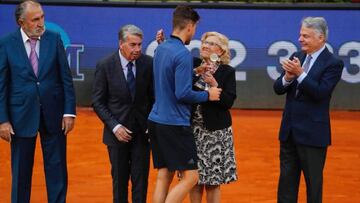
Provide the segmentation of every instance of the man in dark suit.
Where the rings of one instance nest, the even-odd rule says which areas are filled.
[[[329,109],[330,98],[335,87],[341,77],[343,66],[343,62],[335,57],[325,46],[328,34],[328,28],[325,19],[321,17],[306,17],[302,22],[299,40],[302,51],[295,53],[288,59],[283,61],[282,66],[285,72],[274,82],[274,91],[280,95],[286,93],[286,102],[279,135],[280,143],[280,175],[278,189],[278,202],[290,203],[297,202],[298,190],[301,171],[303,171],[306,183],[307,191],[307,202],[316,203],[322,202],[323,169],[325,164],[327,146],[331,144],[331,139]]]
[[[71,74],[62,42],[59,34],[44,29],[44,15],[41,5],[35,1],[25,1],[17,6],[15,12],[16,20],[20,27],[19,29],[0,40],[0,137],[11,143],[12,184],[12,193],[11,198],[13,203],[26,203],[30,201],[32,172],[36,139],[39,131],[41,140],[48,197],[48,202],[65,202],[67,190],[66,143],[66,134],[72,130],[74,124],[75,110],[75,98]]]
[[[119,32],[119,50],[102,60],[97,64],[93,86],[92,101],[94,109],[98,116],[104,122],[103,141],[107,146],[110,160],[112,166],[111,171],[113,182],[113,203],[128,203],[128,187],[129,177],[131,177],[132,189],[132,202],[137,203],[146,202],[149,168],[149,160],[150,150],[147,132],[147,118],[153,103],[152,72],[152,58],[146,55],[141,54],[143,35],[142,30],[134,25],[124,25]]]

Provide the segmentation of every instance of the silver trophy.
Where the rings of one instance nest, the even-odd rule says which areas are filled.
[[[204,81],[203,76],[204,74],[209,73],[209,70],[205,70],[205,66],[206,62],[207,61],[203,60],[200,66],[196,68],[195,67],[195,72],[197,76],[200,76],[198,80],[195,82],[194,86],[195,86],[200,89],[204,90],[208,90],[209,89],[209,85]],[[214,68],[215,72],[219,65],[219,58],[217,54],[214,53],[210,55],[210,63],[209,65],[213,66],[213,70]]]

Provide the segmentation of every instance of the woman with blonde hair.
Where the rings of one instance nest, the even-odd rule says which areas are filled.
[[[217,32],[206,32],[201,36],[200,58],[194,58],[194,67],[193,89],[199,91],[203,91],[207,88],[214,86],[222,89],[219,101],[210,101],[197,104],[193,106],[192,117],[192,127],[197,148],[199,179],[198,183],[190,192],[190,199],[192,203],[201,203],[204,190],[206,191],[206,199],[208,203],[216,203],[220,202],[220,185],[229,183],[237,180],[236,164],[234,150],[232,124],[230,110],[236,98],[236,90],[235,69],[229,65],[230,60],[229,39],[224,35]],[[159,30],[156,35],[156,39],[159,44],[164,40],[164,35],[162,30]]]
[[[202,35],[201,42],[200,55],[201,59],[194,59],[194,64],[195,70],[206,67],[204,73],[200,74],[194,78],[194,90],[203,91],[195,83],[201,78],[210,86],[215,86],[222,89],[220,97],[220,101],[212,102],[206,102],[195,105],[192,118],[192,126],[197,147],[198,160],[199,182],[190,192],[190,198],[192,203],[201,202],[203,192],[206,191],[206,198],[208,203],[216,202],[220,202],[220,185],[229,183],[233,181],[237,180],[236,163],[235,161],[231,115],[229,110],[232,106],[236,97],[236,90],[235,69],[229,65],[230,60],[229,41],[225,35],[217,32],[207,32]]]

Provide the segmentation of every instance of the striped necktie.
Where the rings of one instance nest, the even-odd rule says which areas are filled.
[[[303,68],[304,72],[308,73],[309,70],[312,57],[311,55],[308,55],[303,66]]]

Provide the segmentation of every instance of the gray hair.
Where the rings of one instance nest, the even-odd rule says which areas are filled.
[[[123,41],[127,41],[126,40],[129,34],[130,35],[135,35],[141,37],[139,38],[143,38],[143,31],[138,27],[134,25],[130,24],[126,25],[122,27],[121,28],[118,34],[118,36],[119,40]]]
[[[27,0],[17,5],[15,11],[15,16],[16,22],[19,26],[19,20],[21,19],[23,20],[25,18],[24,15],[26,12],[29,5],[40,6],[42,6],[37,1],[33,0]]]
[[[307,17],[302,20],[302,25],[308,28],[312,28],[313,29],[319,34],[323,34],[326,41],[328,38],[328,28],[326,20],[322,17]]]

